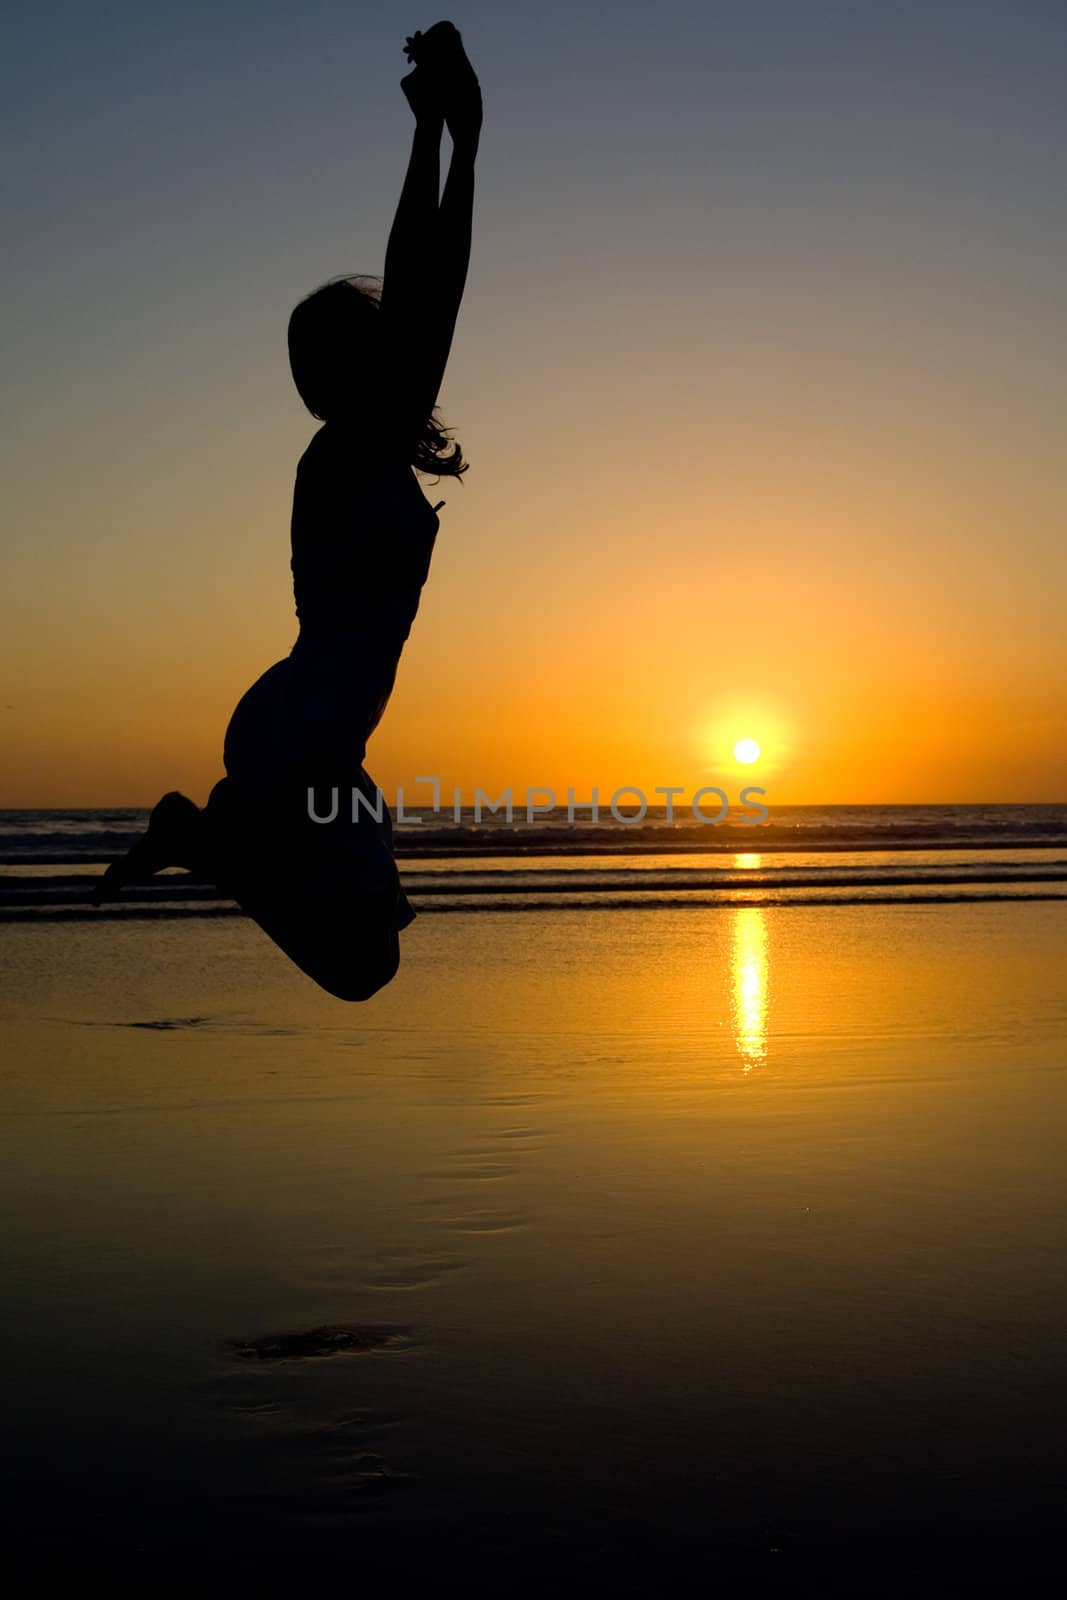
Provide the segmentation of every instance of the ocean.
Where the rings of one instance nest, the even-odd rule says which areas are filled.
[[[650,814],[641,824],[568,822],[560,809],[528,822],[462,812],[459,821],[425,809],[395,827],[396,851],[406,891],[419,911],[611,909],[1012,899],[1047,900],[1067,895],[1067,805],[893,805],[772,808],[764,825],[733,816],[716,827]],[[146,810],[119,809],[7,811],[0,814],[0,920],[239,915],[210,885],[195,884],[186,873],[170,872],[126,891],[121,901],[96,911],[87,902],[101,865],[123,852],[146,825]]]

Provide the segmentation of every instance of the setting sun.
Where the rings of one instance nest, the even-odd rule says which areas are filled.
[[[711,782],[756,781],[767,784],[774,797],[772,804],[787,803],[779,797],[795,769],[801,719],[795,706],[780,695],[759,689],[736,694],[724,693],[722,699],[705,706],[701,720],[693,725],[692,740],[693,750]]]

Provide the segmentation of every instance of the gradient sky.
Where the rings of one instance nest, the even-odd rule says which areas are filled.
[[[472,265],[441,406],[472,464],[464,483],[422,484],[445,505],[430,584],[368,765],[386,792],[424,772],[461,785],[640,786],[763,783],[771,803],[1067,799],[1065,208],[1067,10],[1060,0],[767,0],[505,6],[455,1],[450,10],[482,80],[485,112]],[[380,271],[413,126],[399,86],[404,35],[437,19],[399,6],[321,3],[41,4],[5,20],[3,164],[10,232],[4,255],[3,612],[0,624],[1,805],[146,805],[174,786],[202,801],[221,770],[222,732],[235,701],[295,639],[287,541],[293,470],[314,427],[288,379],[284,332],[291,304],[330,275]],[[760,739],[767,756],[743,775],[729,753],[742,734]]]

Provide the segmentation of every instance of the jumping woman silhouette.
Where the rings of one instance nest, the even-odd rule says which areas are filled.
[[[475,162],[483,119],[480,89],[456,28],[445,20],[406,39],[405,54],[415,68],[400,83],[416,120],[411,156],[387,247],[383,282],[352,276],[329,282],[298,305],[289,320],[288,341],[292,378],[309,412],[323,423],[298,463],[292,513],[292,571],[299,635],[290,655],[268,669],[238,703],[224,737],[224,777],[201,809],[177,791],[166,794],[153,810],[145,834],[100,879],[97,903],[169,866],[184,867],[238,901],[293,961],[333,996],[364,1001],[390,981],[399,965],[399,933],[416,915],[399,886],[388,812],[363,764],[367,741],[384,712],[428,572],[439,522],[414,473],[458,477],[468,466],[435,411],[470,263]],[[443,193],[440,189],[440,144],[447,124],[453,149]],[[327,824],[329,795],[340,796],[336,816]]]

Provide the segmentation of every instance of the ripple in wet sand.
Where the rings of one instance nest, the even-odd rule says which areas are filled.
[[[408,1261],[398,1261],[390,1265],[384,1265],[380,1271],[365,1276],[361,1281],[365,1287],[382,1290],[411,1290],[426,1286],[444,1275],[462,1269],[470,1264],[466,1259],[435,1258],[430,1260]]]
[[[458,1165],[451,1168],[434,1170],[425,1174],[427,1178],[435,1180],[490,1180],[513,1176],[515,1172],[514,1166],[501,1163],[473,1163]]]
[[[477,1214],[443,1219],[443,1225],[459,1232],[471,1234],[486,1234],[513,1231],[524,1226],[528,1219],[520,1214]]]

